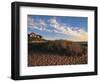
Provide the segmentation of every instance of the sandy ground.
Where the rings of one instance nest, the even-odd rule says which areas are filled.
[[[70,56],[62,55],[62,56],[57,54],[53,54],[41,53],[37,53],[39,52],[35,53],[37,52],[28,54],[28,66],[42,66],[55,65],[70,65],[83,64],[87,64],[87,55],[81,54],[83,55],[77,56]]]

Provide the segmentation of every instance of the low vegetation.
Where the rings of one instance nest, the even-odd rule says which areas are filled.
[[[87,50],[87,47],[83,45],[81,45],[80,43],[72,42],[67,41],[69,42],[65,41],[61,40],[62,41],[50,41],[42,43],[29,43],[28,46],[28,50],[30,51],[39,52],[52,53],[57,53],[61,55],[79,55],[86,54]]]
[[[32,42],[29,41],[28,46],[28,66],[37,66],[52,65],[67,65],[71,64],[69,65],[74,64],[86,64],[87,62],[87,42],[75,42],[64,40],[52,40],[54,41],[49,40],[45,40],[41,38],[42,39],[37,38],[39,39],[33,38],[34,39],[30,41]],[[39,43],[39,42],[37,44],[37,40],[38,41],[43,41]],[[33,44],[32,41],[35,41]]]

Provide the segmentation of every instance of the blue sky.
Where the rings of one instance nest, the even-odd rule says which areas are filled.
[[[80,17],[64,16],[54,16],[38,15],[28,15],[28,33],[33,32],[35,33],[43,36],[43,38],[51,40],[55,40],[62,39],[66,40],[79,41],[87,41],[87,40],[88,34],[87,36],[88,29],[87,31],[88,27],[87,28],[88,24],[88,18],[86,17]]]

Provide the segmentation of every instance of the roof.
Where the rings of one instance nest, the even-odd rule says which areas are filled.
[[[36,35],[34,32],[31,32],[30,35],[35,34]]]

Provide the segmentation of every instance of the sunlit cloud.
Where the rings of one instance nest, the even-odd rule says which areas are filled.
[[[51,25],[52,26],[58,30],[54,31],[57,33],[60,33],[68,35],[72,37],[72,39],[70,40],[77,41],[87,41],[88,37],[87,32],[80,28],[80,29],[77,27],[71,27],[70,25],[70,27],[63,24],[58,23],[56,19],[57,18],[52,18],[54,19],[50,19],[49,21]]]
[[[83,29],[81,28],[83,27],[77,27],[69,26],[66,24],[65,24],[58,22],[58,20],[54,17],[50,18],[52,19],[47,20],[48,23],[47,23],[42,19],[37,20],[37,21],[34,19],[30,17],[28,17],[28,28],[33,28],[41,31],[52,32],[56,33],[63,34],[66,36],[66,35],[70,37],[71,37],[70,40],[75,41],[87,41],[88,37],[88,33]],[[48,25],[52,28],[53,29],[48,29]]]

